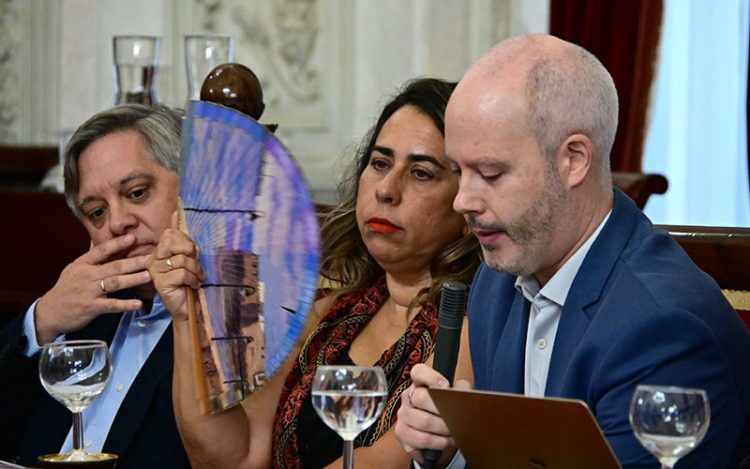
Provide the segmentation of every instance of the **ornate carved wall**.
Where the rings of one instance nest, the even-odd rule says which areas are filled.
[[[20,104],[18,99],[19,95],[15,92],[19,86],[18,74],[17,70],[19,61],[17,50],[20,40],[20,32],[17,26],[19,18],[19,8],[20,0],[0,0],[0,141],[13,142],[18,141],[18,120]]]
[[[35,0],[0,0],[0,143],[33,144],[56,142],[55,132],[58,103],[56,67],[60,40],[56,40],[58,3]]]

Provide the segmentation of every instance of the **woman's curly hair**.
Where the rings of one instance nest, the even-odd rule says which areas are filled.
[[[384,272],[368,251],[363,241],[356,222],[356,205],[360,177],[368,165],[375,142],[386,121],[398,110],[407,105],[416,107],[431,119],[443,135],[446,104],[457,83],[431,78],[421,78],[407,82],[403,89],[386,104],[376,124],[365,137],[356,155],[356,159],[347,171],[344,179],[339,185],[340,204],[321,215],[322,251],[321,275],[335,286],[333,292],[338,298],[371,286]],[[432,285],[420,292],[412,302],[412,308],[427,300],[437,305],[444,281],[457,281],[470,285],[475,272],[482,260],[482,253],[476,237],[469,232],[443,248],[430,265]]]

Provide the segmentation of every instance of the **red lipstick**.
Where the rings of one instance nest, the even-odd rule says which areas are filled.
[[[395,225],[386,219],[378,218],[372,218],[365,223],[372,231],[380,233],[393,233],[401,229],[401,228]]]

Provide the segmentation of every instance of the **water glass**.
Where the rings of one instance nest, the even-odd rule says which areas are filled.
[[[113,51],[115,90],[115,105],[130,103],[153,105],[157,103],[156,86],[156,75],[160,46],[160,38],[155,36],[134,36],[113,36]]]
[[[698,389],[667,386],[639,385],[632,398],[630,408],[630,423],[635,435],[644,447],[652,453],[661,463],[663,468],[673,468],[677,461],[695,448],[705,436],[710,423],[710,408],[708,396],[704,390]]]
[[[234,60],[234,50],[232,37],[226,36],[201,35],[186,35],[184,38],[185,60],[188,90],[188,100],[200,100],[200,92],[203,82],[209,73],[217,66]]]

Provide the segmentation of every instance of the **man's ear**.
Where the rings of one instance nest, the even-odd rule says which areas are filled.
[[[589,137],[583,134],[578,133],[568,136],[558,149],[557,156],[557,164],[561,180],[566,187],[571,188],[577,187],[586,179],[588,172],[592,170],[593,164],[593,145]]]

